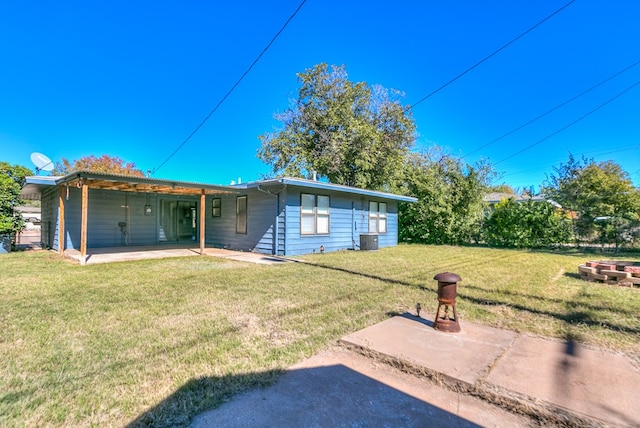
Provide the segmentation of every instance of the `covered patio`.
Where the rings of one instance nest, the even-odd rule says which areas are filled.
[[[26,199],[41,199],[43,194],[47,194],[47,200],[52,201],[56,214],[54,225],[47,228],[43,235],[53,236],[48,246],[53,247],[62,255],[67,255],[83,264],[110,261],[192,255],[206,255],[205,243],[206,197],[237,193],[232,187],[224,186],[140,177],[82,171],[78,171],[63,177],[30,177],[22,190],[22,196]],[[124,238],[122,247],[100,246],[90,248],[87,244],[88,224],[91,220],[89,211],[101,216],[101,222],[106,217],[112,215],[105,210],[98,210],[96,206],[90,209],[90,200],[98,195],[104,195],[103,191],[114,191],[147,196],[147,203],[144,207],[144,214],[155,214],[160,206],[149,203],[149,197],[183,197],[195,198],[183,211],[190,212],[189,218],[193,223],[193,237],[189,233],[190,243],[174,244],[159,242],[167,239],[164,231],[159,224],[160,236],[155,243],[160,245],[139,245],[133,248],[127,241],[125,232],[131,221],[124,221],[113,214],[113,222],[121,227]],[[68,248],[67,217],[71,214],[81,222],[76,236],[79,238],[73,248]],[[69,208],[70,189],[80,198]],[[126,202],[119,208],[131,209]],[[50,193],[56,188],[60,189],[54,194]],[[47,244],[43,236],[42,241]]]

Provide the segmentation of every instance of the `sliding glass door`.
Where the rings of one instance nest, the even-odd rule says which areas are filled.
[[[170,200],[160,200],[159,227],[159,242],[172,242],[195,241],[197,229],[197,215],[196,202],[192,201]]]

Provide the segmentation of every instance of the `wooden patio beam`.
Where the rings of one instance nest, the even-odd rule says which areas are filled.
[[[199,195],[203,191],[207,194],[229,194],[234,193],[230,191],[207,189],[184,187],[177,185],[167,185],[136,183],[130,183],[123,181],[116,181],[93,179],[85,179],[89,188],[95,189],[116,191],[152,193],[178,195]]]
[[[82,180],[81,186],[82,188],[82,198],[81,221],[81,227],[80,258],[81,256],[80,263],[82,265],[86,264],[87,244],[87,230],[88,208],[88,191],[89,187],[85,180]]]
[[[65,186],[61,186],[59,194],[59,216],[58,220],[59,224],[59,229],[58,244],[59,248],[58,251],[60,255],[64,255],[65,243],[65,202]]]
[[[202,188],[200,198],[200,254],[204,256],[205,244],[205,216],[206,210],[205,204],[206,196],[205,189]]]

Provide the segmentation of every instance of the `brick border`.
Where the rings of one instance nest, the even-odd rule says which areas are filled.
[[[578,272],[581,279],[592,282],[600,282],[604,283],[631,287],[636,286],[640,286],[640,263],[625,261],[596,261],[592,260],[578,266]]]

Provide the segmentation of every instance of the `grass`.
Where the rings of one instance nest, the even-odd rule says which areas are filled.
[[[458,310],[462,320],[552,337],[576,339],[584,343],[626,353],[640,362],[640,289],[583,282],[576,277],[577,265],[591,259],[613,257],[594,254],[535,252],[473,248],[404,245],[374,252],[344,252],[304,257],[318,265],[292,263],[276,266],[253,265],[208,257],[197,257],[77,266],[49,252],[10,253],[0,258],[0,379],[0,426],[60,426],[185,425],[197,414],[223,402],[239,392],[272,382],[283,369],[331,344],[341,336],[380,321],[395,313],[414,312],[416,303],[421,302],[424,316],[433,317],[436,307],[434,274],[448,270],[460,275]],[[640,261],[637,255],[626,259]]]

